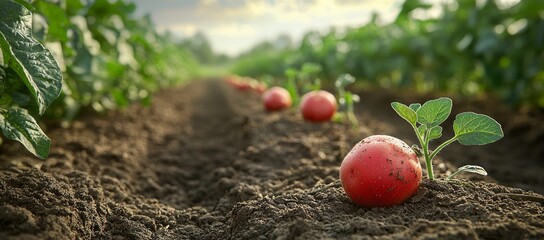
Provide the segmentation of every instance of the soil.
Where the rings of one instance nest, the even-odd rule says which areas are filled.
[[[474,111],[491,115],[502,123],[507,137],[492,145],[465,147],[454,144],[441,153],[435,164],[440,179],[463,164],[480,164],[488,170],[490,177],[475,177],[470,174],[449,182],[423,180],[418,192],[404,204],[386,208],[365,208],[354,205],[343,192],[338,180],[338,168],[345,154],[362,138],[375,134],[392,134],[413,144],[412,131],[388,106],[392,100],[406,102],[422,101],[430,96],[412,96],[384,91],[362,91],[361,96],[364,101],[357,109],[360,126],[356,128],[337,123],[315,124],[304,122],[295,110],[270,113],[264,111],[256,94],[237,91],[219,81],[197,81],[183,87],[165,90],[156,95],[151,107],[132,106],[122,111],[113,111],[101,116],[92,114],[81,118],[68,127],[49,126],[47,133],[54,142],[50,157],[44,161],[32,157],[17,143],[7,141],[0,148],[0,239],[408,239],[544,239],[544,179],[541,174],[544,169],[544,128],[540,124],[544,118],[540,115],[521,111],[515,112],[490,100],[456,101],[455,111]]]

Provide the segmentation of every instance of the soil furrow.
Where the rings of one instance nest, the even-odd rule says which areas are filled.
[[[388,96],[368,94],[359,115],[360,125],[357,129],[338,123],[311,124],[303,121],[295,109],[270,113],[263,111],[258,95],[248,92],[240,92],[218,81],[197,81],[181,88],[160,91],[150,107],[133,106],[121,111],[113,111],[106,114],[83,117],[68,128],[50,128],[48,132],[54,143],[51,156],[47,161],[37,160],[24,152],[20,145],[9,141],[1,146],[0,163],[0,239],[321,239],[403,239],[410,238],[435,239],[544,239],[544,205],[534,200],[543,198],[539,194],[486,182],[461,180],[429,182],[425,180],[416,195],[406,203],[389,208],[361,208],[349,202],[338,181],[338,167],[346,153],[359,140],[373,134],[396,134],[410,141],[409,132],[403,131],[401,123],[388,118]],[[469,151],[475,159],[486,161],[497,155],[497,151]],[[436,169],[440,177],[453,169],[452,165],[438,158]],[[459,153],[452,151],[444,159]]]

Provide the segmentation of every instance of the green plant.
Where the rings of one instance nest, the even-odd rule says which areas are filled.
[[[149,16],[141,17],[134,17],[135,4],[124,0],[98,0],[90,1],[68,0],[58,1],[35,1],[32,5],[35,9],[34,15],[41,20],[36,22],[35,36],[52,50],[63,70],[65,87],[60,99],[52,106],[46,117],[61,119],[67,123],[78,115],[81,109],[88,108],[98,111],[125,107],[134,102],[139,102],[145,105],[150,103],[152,94],[159,89],[186,81],[196,74],[197,65],[193,57],[179,41],[168,33],[158,34]]]
[[[358,122],[356,117],[354,113],[354,103],[361,101],[358,95],[346,90],[347,86],[355,82],[355,78],[349,74],[344,74],[339,76],[335,82],[335,86],[338,91],[340,110],[342,113],[340,118],[347,117],[352,126],[357,126]]]
[[[284,75],[285,75],[287,79],[284,85],[285,89],[288,91],[292,101],[292,106],[298,106],[300,99],[299,91],[297,85],[296,81],[298,73],[299,72],[295,69],[293,68],[289,68],[285,70]]]
[[[298,81],[303,92],[304,93],[311,91],[318,90],[322,89],[321,88],[321,80],[316,76],[322,71],[322,67],[318,64],[309,62],[302,64],[300,71],[298,73]]]
[[[436,3],[432,9],[439,8],[444,12],[437,17],[421,19],[415,12],[434,11],[428,9],[432,6],[421,0],[404,0],[396,20],[388,24],[381,23],[379,16],[375,15],[369,23],[358,27],[339,30],[333,28],[328,33],[310,32],[304,35],[300,45],[278,51],[253,49],[239,58],[234,70],[240,75],[268,74],[278,77],[288,68],[299,68],[305,63],[314,63],[322,66],[322,71],[318,74],[325,84],[330,84],[340,73],[348,72],[367,85],[415,90],[420,92],[445,91],[465,96],[472,96],[480,94],[492,94],[515,106],[525,105],[544,108],[544,67],[542,69],[544,52],[543,37],[544,19],[542,15],[544,1],[532,0],[510,3],[498,0],[470,0],[448,1],[444,4]]]
[[[22,1],[0,0],[0,8],[2,12],[0,16],[0,46],[2,58],[0,62],[0,126],[5,137],[21,142],[34,155],[42,159],[47,157],[50,150],[51,142],[31,115],[28,110],[32,111],[36,110],[41,115],[61,93],[62,85],[62,73],[56,61],[49,50],[45,48],[42,44],[32,37],[32,14],[25,6],[29,7],[29,3]]]
[[[391,103],[392,108],[397,112],[397,114],[410,123],[415,132],[420,144],[423,154],[429,179],[433,181],[434,177],[432,161],[441,150],[448,145],[456,141],[463,145],[483,145],[491,143],[501,139],[504,135],[500,124],[489,116],[470,112],[464,112],[457,115],[453,123],[454,136],[441,144],[432,152],[429,148],[429,141],[442,137],[442,127],[438,126],[445,121],[451,113],[452,107],[452,99],[444,97],[428,101],[422,105],[418,103],[413,103],[408,106],[401,103],[395,102]],[[459,171],[466,171],[478,173],[478,171],[471,171],[474,167],[461,167]]]

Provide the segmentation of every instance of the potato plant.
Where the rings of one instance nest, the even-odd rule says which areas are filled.
[[[46,136],[28,110],[35,110],[42,115],[46,110],[59,95],[62,89],[62,73],[51,52],[32,36],[32,13],[27,9],[29,3],[22,1],[0,0],[0,8],[2,12],[0,16],[0,46],[2,58],[0,62],[0,127],[5,137],[21,142],[31,153],[40,158],[46,158],[49,154],[51,143],[50,139]]]
[[[442,127],[440,125],[447,119],[451,112],[452,108],[452,99],[445,97],[427,101],[422,105],[418,103],[413,103],[408,106],[398,102],[393,102],[391,105],[396,112],[411,125],[419,141],[422,152],[424,158],[429,179],[434,180],[432,161],[443,148],[456,141],[463,145],[483,145],[491,143],[501,139],[504,135],[500,124],[492,118],[486,115],[469,112],[464,112],[457,115],[453,123],[454,136],[441,144],[433,152],[429,148],[430,141],[440,138],[442,135]],[[452,177],[460,172],[464,171],[476,173],[487,174],[482,167],[471,165],[461,167]]]
[[[343,74],[339,76],[335,82],[335,86],[338,92],[338,98],[340,114],[337,114],[340,120],[346,117],[349,121],[353,127],[357,126],[358,122],[356,117],[354,113],[354,103],[359,102],[360,100],[359,96],[345,89],[347,86],[355,82],[355,78],[349,74]]]

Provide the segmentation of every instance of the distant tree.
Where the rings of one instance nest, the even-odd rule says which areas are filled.
[[[215,58],[211,45],[208,39],[205,34],[201,32],[197,32],[195,35],[188,39],[184,39],[181,43],[182,46],[189,50],[198,61],[202,63],[210,63],[214,62]]]

